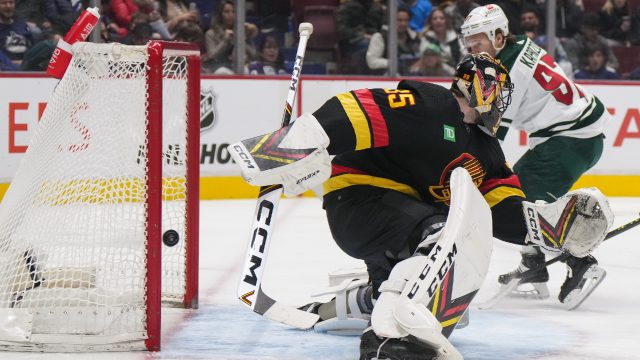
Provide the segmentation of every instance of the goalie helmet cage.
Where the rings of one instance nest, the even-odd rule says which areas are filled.
[[[0,206],[0,349],[14,351],[59,351],[160,350],[161,304],[197,308],[198,259],[200,50],[192,44],[153,41],[144,46],[80,43],[74,45],[72,62],[49,102],[16,174]]]

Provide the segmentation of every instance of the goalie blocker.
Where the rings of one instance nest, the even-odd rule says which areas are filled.
[[[319,185],[329,178],[331,171],[331,163],[329,155],[326,149],[329,144],[329,138],[315,117],[310,114],[304,114],[291,125],[282,128],[274,132],[245,140],[231,145],[229,151],[234,160],[240,166],[243,178],[249,183],[256,186],[279,184],[283,185],[285,195],[294,196]]]

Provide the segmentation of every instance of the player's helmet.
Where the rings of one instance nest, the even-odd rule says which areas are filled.
[[[479,111],[481,123],[492,135],[496,135],[502,116],[511,102],[511,96],[513,88],[507,69],[497,60],[485,53],[478,54],[466,54],[458,64],[456,68],[451,88],[453,92],[463,96],[469,101],[469,105]]]
[[[492,4],[478,7],[472,10],[466,18],[461,28],[461,34],[463,39],[469,36],[481,33],[485,33],[493,45],[496,50],[500,50],[495,45],[496,30],[500,30],[503,34],[505,36],[509,35],[508,20],[502,9],[498,5]]]

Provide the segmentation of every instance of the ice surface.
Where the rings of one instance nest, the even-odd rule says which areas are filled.
[[[79,359],[151,360],[156,359],[293,359],[352,360],[358,358],[358,337],[343,337],[291,329],[255,314],[239,304],[235,297],[235,289],[244,257],[255,200],[228,200],[201,202],[200,309],[193,311],[167,309],[163,311],[163,349],[160,353],[54,354],[0,352],[0,359],[36,359],[40,360]],[[491,310],[479,310],[472,303],[470,325],[453,333],[451,340],[467,360],[526,359],[563,360],[594,359],[621,360],[640,359],[640,273],[640,226],[602,244],[594,254],[608,273],[600,287],[575,311],[566,311],[556,298],[565,275],[564,264],[555,264],[550,267],[550,298],[546,300],[505,299]],[[361,262],[344,255],[332,241],[319,199],[302,198],[281,201],[264,281],[265,291],[278,300],[291,305],[301,305],[311,300],[310,294],[320,292],[328,284],[327,273],[332,270],[361,266]],[[488,277],[475,302],[480,302],[490,297],[497,288],[497,275],[514,269],[519,261],[517,247],[496,241]],[[634,219],[640,210],[640,198],[612,198],[611,203],[616,214],[615,227]]]

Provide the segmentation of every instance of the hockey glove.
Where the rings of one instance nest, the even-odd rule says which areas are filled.
[[[321,184],[330,177],[331,169],[331,160],[326,149],[329,144],[329,138],[315,117],[310,114],[304,114],[290,125],[282,128],[280,130],[233,144],[229,148],[230,154],[241,169],[242,176],[248,183],[258,186],[283,184],[285,196],[294,196]]]
[[[581,258],[592,252],[604,239],[608,230],[613,224],[614,215],[605,196],[596,188],[585,188],[569,192],[552,203],[536,202],[537,203],[523,202],[523,210],[528,230],[528,240],[532,243],[551,251],[568,251],[571,255]]]

